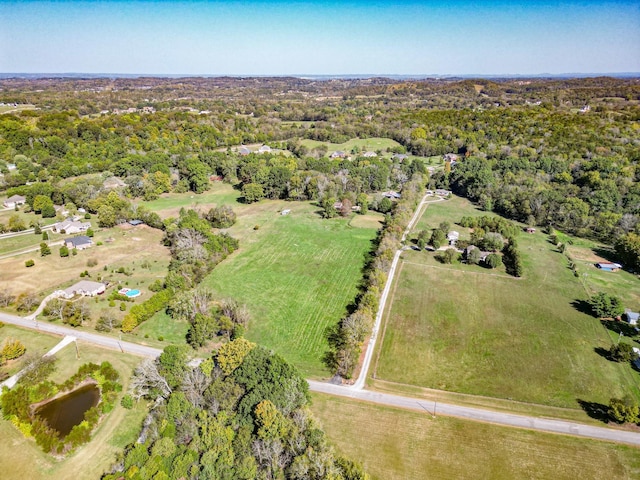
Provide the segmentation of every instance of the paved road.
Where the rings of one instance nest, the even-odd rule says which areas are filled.
[[[0,313],[0,321],[7,323],[48,333],[64,336],[70,335],[89,343],[114,350],[145,357],[158,357],[162,352],[162,350],[155,348],[124,341],[95,333],[80,331],[70,327],[29,319],[4,313]]]
[[[464,418],[477,421],[546,432],[557,433],[640,446],[640,434],[637,433],[581,424],[567,421],[532,417],[461,406],[412,398],[377,392],[347,388],[343,386],[313,381],[308,381],[312,391],[356,399],[382,405],[414,410],[427,413],[435,417],[439,414]]]
[[[433,415],[439,414],[464,418],[472,420],[527,429],[572,435],[640,446],[640,434],[601,427],[595,427],[566,421],[531,417],[436,402],[365,390],[308,380],[311,391],[356,399],[383,405],[420,411]],[[158,357],[162,351],[159,349],[123,341],[95,333],[79,331],[69,327],[26,319],[21,317],[0,312],[0,321],[11,324],[44,332],[65,336],[70,335],[80,340],[103,347],[145,357]]]

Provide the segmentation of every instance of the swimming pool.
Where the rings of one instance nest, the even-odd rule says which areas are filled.
[[[128,290],[128,291],[124,293],[127,297],[132,298],[134,298],[140,295],[141,294],[140,290],[136,289],[131,289],[133,290]]]

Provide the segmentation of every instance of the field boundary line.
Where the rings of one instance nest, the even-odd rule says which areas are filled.
[[[473,274],[478,275],[491,276],[504,279],[517,281],[525,279],[523,277],[514,277],[506,275],[494,274],[482,272],[469,271],[463,270],[458,270],[439,266],[435,265],[430,265],[421,263],[413,262],[405,260],[404,263],[419,266],[426,268],[430,268],[449,271],[455,272],[459,272],[465,274]]]
[[[382,331],[379,342],[379,348],[377,349],[377,353],[372,374],[372,378],[376,379],[377,368],[382,351],[387,326],[389,322],[390,316],[394,301],[397,288],[400,278],[401,273],[405,262],[403,260],[400,265],[395,283],[389,299],[389,305],[386,316],[384,316],[383,326]]]

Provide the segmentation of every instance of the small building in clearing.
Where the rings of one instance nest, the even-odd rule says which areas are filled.
[[[627,309],[626,311],[625,309],[625,318],[627,322],[631,325],[637,325],[639,320],[640,320],[640,314]]]
[[[3,205],[7,208],[14,208],[17,206],[25,204],[26,200],[27,199],[23,196],[19,195],[14,195],[4,200]]]
[[[622,268],[622,265],[617,263],[604,262],[596,263],[596,267],[604,271],[616,272]]]
[[[455,247],[456,243],[459,239],[459,232],[455,231],[450,231],[447,235],[447,239],[449,243],[449,245]]]
[[[67,299],[73,298],[75,295],[90,296],[92,297],[104,293],[106,289],[106,285],[100,282],[96,282],[84,280],[82,280],[70,287],[64,290],[60,296]]]

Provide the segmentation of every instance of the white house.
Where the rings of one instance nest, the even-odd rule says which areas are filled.
[[[372,151],[367,151],[361,156],[369,158],[376,157],[377,157],[377,153]]]
[[[447,236],[447,240],[448,240],[450,246],[454,246],[455,248],[456,243],[459,239],[459,232],[455,231],[450,231]]]
[[[270,153],[272,148],[267,145],[263,145],[259,148],[258,153]]]
[[[106,289],[106,285],[102,283],[84,280],[82,280],[70,287],[64,290],[61,296],[68,299],[72,298],[76,295],[89,296],[93,297],[94,296],[104,293]]]
[[[626,311],[625,309],[625,317],[627,322],[631,325],[637,325],[640,318],[640,314],[627,309]]]
[[[57,232],[63,232],[70,234],[85,232],[91,227],[91,222],[85,222],[75,221],[71,219],[65,219],[64,221],[54,224],[53,230]]]
[[[3,205],[7,208],[15,208],[16,206],[25,204],[26,200],[26,198],[22,196],[18,195],[14,195],[4,200]]]

